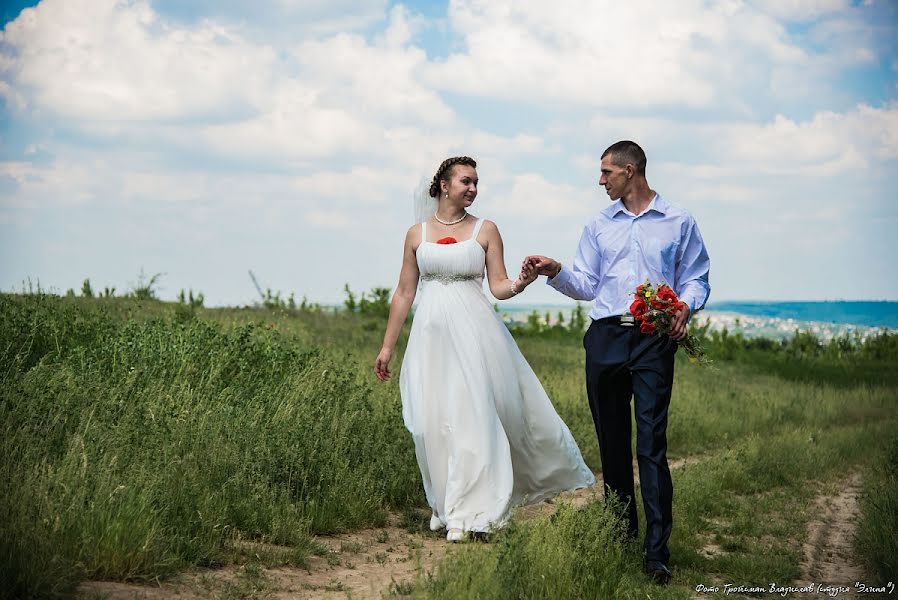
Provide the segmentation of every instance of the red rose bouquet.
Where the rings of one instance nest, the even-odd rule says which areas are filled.
[[[436,241],[437,244],[451,244],[458,243],[456,239],[452,237],[445,237]]]
[[[668,285],[661,283],[655,287],[648,281],[636,287],[630,310],[642,333],[647,334],[656,333],[660,335],[668,335],[675,314],[686,306]],[[701,364],[706,364],[710,363],[698,339],[692,335],[688,335],[677,342],[688,355],[690,362]]]

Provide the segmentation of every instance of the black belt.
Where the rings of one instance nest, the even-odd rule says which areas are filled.
[[[612,316],[598,319],[594,322],[602,324],[608,324],[629,327],[635,327],[635,320],[632,314],[624,314],[626,315]]]

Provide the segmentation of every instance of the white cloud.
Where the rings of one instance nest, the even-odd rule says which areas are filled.
[[[606,116],[596,116],[589,125],[590,130],[610,141],[625,137],[627,133],[647,149],[650,171],[656,155],[661,155],[666,168],[672,171],[689,170],[694,175],[704,178],[731,177],[747,177],[753,174],[774,174],[816,176],[837,176],[855,168],[871,168],[876,164],[898,158],[898,101],[878,109],[861,103],[848,113],[820,112],[804,122],[778,115],[768,122],[732,121],[699,123],[657,118],[612,119]],[[582,157],[581,164],[588,165],[589,157]]]
[[[509,1],[459,0],[450,4],[450,20],[466,51],[453,53],[431,77],[432,84],[447,90],[530,103],[552,102],[564,105],[641,108],[664,106],[706,107],[716,103],[737,101],[741,90],[764,79],[772,65],[807,63],[807,53],[790,40],[784,28],[771,18],[741,3],[708,4],[697,1],[655,4],[650,11],[615,2],[584,3],[567,0],[551,3],[522,3]]]
[[[864,20],[858,13],[852,13],[842,16],[834,17],[819,22],[809,29],[808,39],[818,47],[827,49],[827,60],[837,67],[843,67],[857,65],[869,65],[874,63],[878,60],[877,37],[877,25]]]
[[[241,0],[152,0],[153,9],[167,17],[191,25],[209,20],[224,23],[261,42],[283,45],[302,37],[331,35],[338,32],[357,31],[374,26],[383,19],[388,0],[274,0],[266,2],[249,2]]]
[[[825,112],[816,114],[812,120],[802,123],[778,116],[769,125],[745,124],[729,126],[719,131],[715,155],[720,164],[739,164],[746,169],[767,173],[819,175],[836,176],[851,169],[871,167],[873,161],[898,159],[898,102],[882,109],[861,105],[848,114]]]
[[[810,21],[828,15],[846,11],[851,8],[851,0],[751,0],[751,3],[763,11],[777,18],[792,21]]]
[[[501,193],[494,196],[492,209],[499,215],[540,223],[547,219],[565,217],[577,217],[584,221],[595,209],[592,199],[596,196],[595,192],[577,188],[568,184],[552,182],[539,173],[524,173],[513,176],[510,189],[507,193]]]
[[[348,230],[358,225],[357,221],[350,215],[344,211],[324,210],[314,210],[307,213],[306,218],[309,223],[313,225],[330,229]]]
[[[420,27],[420,19],[399,5],[392,10],[384,33],[374,44],[355,34],[342,33],[322,39],[300,39],[281,52],[243,38],[237,30],[206,20],[191,28],[160,17],[146,2],[119,3],[112,0],[95,0],[92,12],[64,0],[46,0],[7,26],[3,36],[6,81],[0,82],[0,93],[28,117],[59,119],[64,127],[113,143],[149,147],[170,146],[189,156],[201,154],[214,159],[277,163],[293,168],[309,165],[309,161],[377,155],[389,151],[403,164],[417,164],[421,146],[446,144],[447,132],[460,126],[454,113],[437,94],[419,81],[419,72],[427,68],[424,51],[408,43],[413,30]]]
[[[26,108],[27,104],[24,96],[16,91],[11,85],[5,81],[0,81],[0,97],[4,98],[8,104],[16,110],[21,111]]]
[[[382,45],[370,45],[361,36],[342,34],[320,41],[306,41],[295,48],[293,57],[303,67],[302,74],[311,78],[318,85],[317,96],[329,105],[352,108],[357,114],[380,119],[387,123],[404,122],[410,118],[427,125],[451,124],[453,117],[452,112],[435,92],[422,84],[417,77],[426,67],[426,56],[422,50],[413,46],[397,45],[397,38],[385,38]],[[394,10],[388,31],[405,19],[404,12]]]
[[[251,45],[225,29],[206,22],[195,29],[180,28],[161,21],[146,2],[121,3],[113,0],[95,0],[88,11],[81,4],[62,0],[45,0],[7,26],[2,35],[3,44],[15,50],[14,64],[8,55],[6,62],[17,90],[28,95],[34,111],[80,121],[156,121],[192,119],[215,120],[250,111],[259,99],[253,95],[272,75],[274,53],[271,48]]]
[[[867,271],[892,269],[881,241],[898,214],[890,201],[898,150],[898,105],[840,84],[843,72],[857,77],[872,54],[895,68],[894,56],[863,40],[871,31],[857,8],[794,3],[777,7],[739,1],[660,3],[651,8],[623,3],[453,1],[446,22],[434,23],[405,7],[374,0],[361,5],[359,19],[339,22],[349,0],[271,3],[266,14],[237,1],[180,3],[158,0],[46,0],[6,27],[0,42],[0,94],[14,128],[2,139],[8,160],[0,164],[0,232],[3,286],[32,274],[69,288],[88,275],[121,287],[142,267],[172,274],[168,286],[201,288],[212,302],[242,302],[251,291],[243,269],[253,267],[274,289],[292,289],[315,300],[334,300],[347,280],[356,290],[395,282],[403,234],[411,220],[411,190],[447,156],[467,154],[478,159],[481,184],[475,214],[498,220],[510,265],[531,251],[570,259],[585,220],[608,203],[597,184],[599,152],[616,139],[636,139],[649,153],[649,179],[665,196],[695,212],[714,253],[715,298],[743,295],[745,289],[788,296],[789,278],[806,277],[809,291],[832,272],[843,278],[841,296],[889,295],[864,284],[846,256],[871,256]],[[803,265],[802,275],[769,277],[785,255],[796,256],[822,236],[846,246],[815,249],[823,266]],[[869,201],[869,221],[846,220],[845,192]],[[448,23],[448,45],[433,52],[426,36]],[[560,301],[546,286],[534,286],[525,301]]]

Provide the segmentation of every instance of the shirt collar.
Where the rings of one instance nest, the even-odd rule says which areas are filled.
[[[665,216],[670,207],[669,203],[656,193],[646,210],[644,214],[653,210]],[[622,201],[619,199],[606,208],[600,211],[608,217],[613,219],[618,213],[622,212],[626,214],[629,214]]]

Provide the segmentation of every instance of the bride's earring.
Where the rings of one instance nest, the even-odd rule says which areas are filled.
[[[448,192],[445,193],[445,198],[448,199],[449,195],[448,197]]]

